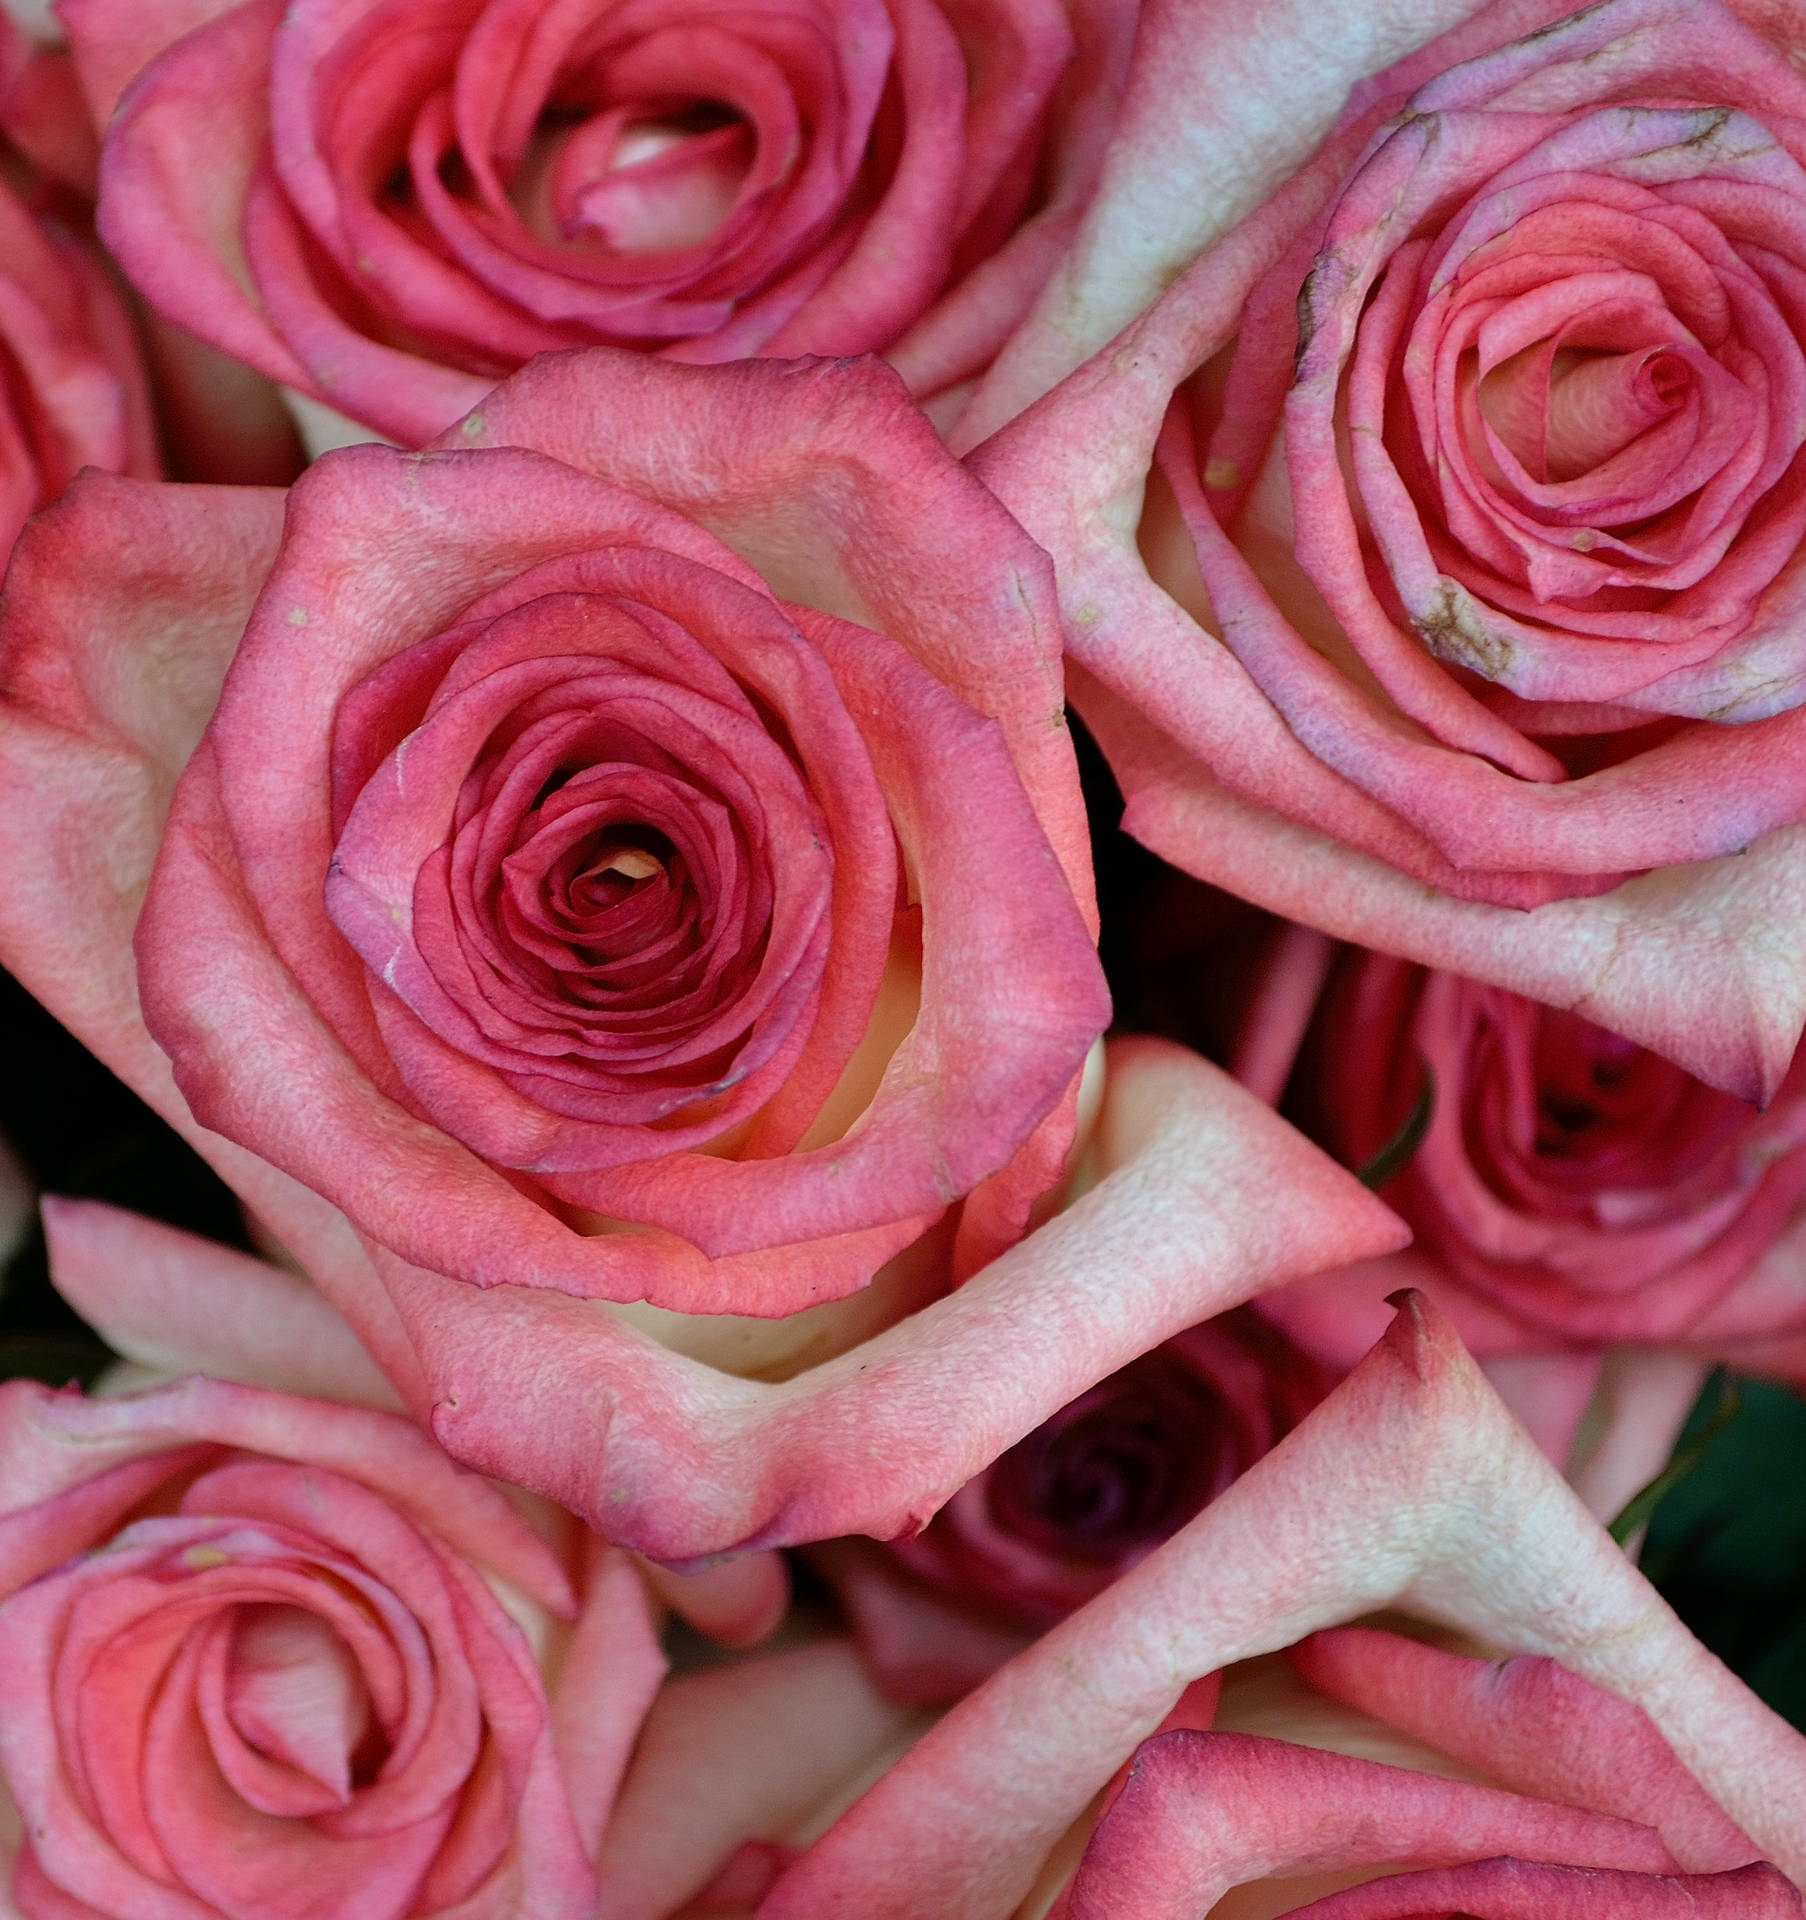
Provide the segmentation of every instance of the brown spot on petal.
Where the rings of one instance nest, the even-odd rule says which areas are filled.
[[[1474,600],[1459,584],[1443,575],[1438,596],[1424,613],[1412,617],[1412,624],[1436,657],[1467,667],[1491,680],[1501,680],[1511,668],[1515,652],[1510,641],[1487,624]]]

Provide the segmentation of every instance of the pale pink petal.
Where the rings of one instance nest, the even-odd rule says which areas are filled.
[[[735,1647],[753,1646],[774,1632],[790,1604],[790,1583],[787,1565],[780,1553],[750,1553],[684,1574],[646,1562],[641,1570],[655,1594],[699,1631],[722,1644]]]
[[[1072,247],[959,424],[963,445],[973,446],[1046,392],[1123,329],[1185,266],[1226,233],[1303,162],[1341,114],[1351,87],[1478,10],[1471,0],[1396,0],[1326,16],[1303,0],[1264,0],[1257,6],[1226,7],[1217,0],[1150,0],[1144,5],[1128,86],[1100,185]]]
[[[550,1689],[553,1737],[565,1794],[586,1857],[595,1860],[632,1752],[667,1671],[642,1579],[626,1556],[591,1537],[584,1544],[585,1563],[580,1584],[581,1612]]]
[[[975,1472],[1085,1388],[1153,1344],[1302,1270],[1400,1238],[1389,1212],[1225,1076],[1170,1043],[1119,1041],[1096,1152],[1107,1177],[955,1293],[845,1354],[775,1386],[733,1379],[667,1351],[582,1302],[508,1288],[483,1294],[380,1255],[386,1281],[428,1369],[435,1431],[461,1460],[552,1494],[619,1542],[670,1561],[739,1546],[774,1546],[861,1530],[885,1537],[920,1523]],[[852,1452],[866,1464],[856,1486],[833,1468]]]
[[[827,1640],[669,1681],[649,1716],[599,1858],[597,1875],[607,1892],[609,1920],[657,1920],[703,1889],[743,1841],[783,1841],[835,1789],[855,1786],[871,1764],[911,1732],[915,1717],[878,1694],[846,1641]]]
[[[1572,1465],[1569,1479],[1595,1516],[1608,1522],[1665,1468],[1707,1374],[1709,1364],[1696,1355],[1669,1350],[1628,1347],[1607,1355],[1600,1380],[1599,1413],[1605,1427],[1594,1449]]]
[[[1470,1659],[1388,1634],[1350,1629],[1314,1634],[1291,1653],[1293,1663],[1314,1688],[1374,1716],[1532,1799],[1591,1809],[1655,1830],[1686,1872],[1706,1873],[1744,1865],[1759,1857],[1758,1850],[1693,1780],[1647,1718],[1637,1708],[1590,1685],[1551,1659],[1521,1658],[1501,1663]]]
[[[1689,1635],[1502,1407],[1439,1315],[1408,1295],[1391,1330],[1341,1389],[1186,1529],[955,1708],[781,1881],[764,1910],[777,1920],[843,1905],[870,1917],[932,1909],[950,1916],[1005,1916],[1030,1885],[1047,1850],[1195,1677],[1390,1603],[1460,1627],[1495,1644],[1546,1655],[1643,1709],[1680,1762],[1768,1857],[1806,1872],[1806,1831],[1793,1785],[1806,1765],[1806,1741],[1756,1699]]]
[[[57,1288],[120,1354],[144,1367],[167,1373],[204,1372],[226,1379],[319,1398],[399,1410],[399,1399],[343,1319],[317,1290],[295,1274],[154,1221],[98,1203],[51,1198],[42,1203],[52,1271]]]

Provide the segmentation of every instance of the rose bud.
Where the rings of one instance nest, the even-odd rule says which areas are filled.
[[[1357,1369],[1269,1453],[1173,1537],[957,1704],[784,1875],[759,1911],[763,1920],[853,1911],[870,1920],[933,1912],[950,1920],[993,1920],[1042,1911],[1077,1863],[1060,1845],[1145,1739],[1212,1724],[1221,1671],[1387,1607],[1480,1638],[1490,1651],[1539,1657],[1516,1667],[1474,1662],[1426,1676],[1409,1651],[1376,1661],[1306,1656],[1312,1684],[1426,1740],[1496,1791],[1476,1805],[1441,1796],[1442,1784],[1263,1757],[1245,1740],[1224,1761],[1198,1761],[1196,1742],[1177,1741],[1138,1793],[1175,1809],[1159,1844],[1136,1849],[1136,1869],[1094,1881],[1093,1913],[1198,1913],[1229,1883],[1376,1867],[1447,1867],[1492,1856],[1661,1877],[1733,1871],[1766,1859],[1796,1878],[1806,1873],[1806,1742],[1696,1642],[1507,1412],[1437,1309],[1406,1293],[1394,1324]],[[1559,1908],[1556,1883],[1531,1874],[1527,1906],[1467,1905],[1499,1893],[1483,1876],[1375,1914],[1686,1913],[1689,1887],[1634,1890],[1643,1905]],[[1710,1895],[1728,1915],[1745,1889],[1771,1901],[1778,1877],[1765,1868]],[[1255,1910],[1288,1912],[1318,1889]]]
[[[877,1545],[854,1539],[827,1543],[811,1552],[847,1610],[868,1662],[892,1697],[929,1703],[956,1698],[1032,1637],[1088,1601],[1179,1529],[1276,1443],[1328,1390],[1332,1375],[1246,1308],[1187,1329],[1089,1389],[961,1488],[920,1534]]]
[[[702,363],[759,355],[888,353],[920,396],[958,398],[1023,313],[1060,254],[1094,181],[1135,21],[1131,0],[962,5],[830,0],[727,14],[672,0],[634,6],[523,4],[223,5],[197,12],[181,0],[71,0],[62,8],[97,120],[108,128],[102,172],[102,230],[130,277],[165,316],[325,408],[410,445],[430,441],[535,353],[607,343]]]
[[[977,467],[1056,560],[1068,623],[1073,695],[1128,794],[1128,830],[1189,873],[1340,936],[1574,1009],[1746,1099],[1767,1098],[1786,1074],[1806,1008],[1799,942],[1806,804],[1806,627],[1799,616],[1806,450],[1806,91],[1781,14],[1702,0],[1615,0],[1577,12],[1499,1],[1373,78],[1371,71],[1459,9],[1387,8],[1320,36],[1311,11],[1271,6],[1249,59],[1298,69],[1297,125],[1275,129],[1270,96],[1249,84],[1235,10],[1174,4],[1149,17],[1109,171],[1063,284],[1011,350],[1019,376],[1071,341],[1120,337],[985,447]],[[1215,61],[1226,118],[1178,150],[1161,137]],[[970,437],[1037,389],[976,400]],[[1172,282],[1139,318],[1117,311],[1121,288]]]
[[[536,363],[427,456],[358,447],[317,462],[287,503],[248,492],[90,482],[28,536],[0,626],[8,699],[0,786],[37,796],[0,829],[0,952],[20,978],[197,1144],[322,1287],[454,1457],[569,1504],[611,1537],[665,1560],[917,1524],[1001,1451],[1136,1353],[1272,1284],[1400,1244],[1396,1219],[1250,1097],[1178,1049],[1127,1049],[1128,1083],[1103,1097],[1096,1190],[1018,1247],[1074,1140],[1078,1068],[1108,1009],[1079,898],[1090,899],[1083,815],[1059,702],[1058,624],[1044,558],[945,451],[892,376],[874,366],[683,368],[600,350]],[[61,854],[104,844],[106,868]]]

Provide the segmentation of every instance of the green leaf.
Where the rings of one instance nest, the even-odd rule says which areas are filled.
[[[1422,1090],[1416,1102],[1397,1133],[1356,1175],[1360,1182],[1371,1190],[1379,1190],[1407,1166],[1427,1132],[1434,1109],[1435,1087],[1433,1076],[1426,1067]]]
[[[1742,1394],[1738,1383],[1723,1366],[1715,1370],[1709,1385],[1716,1390],[1716,1400],[1702,1424],[1694,1425],[1684,1434],[1663,1470],[1627,1502],[1607,1528],[1615,1542],[1622,1548],[1649,1521],[1660,1501],[1698,1467],[1712,1441],[1732,1423],[1742,1409]]]

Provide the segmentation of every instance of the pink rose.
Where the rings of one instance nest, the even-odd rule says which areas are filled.
[[[360,1916],[593,1914],[601,1830],[635,1733],[663,1669],[642,1586],[625,1557],[593,1540],[565,1567],[495,1488],[457,1471],[418,1429],[398,1416],[197,1378],[104,1402],[16,1381],[0,1388],[0,1768],[24,1824],[12,1892],[24,1920],[318,1911]],[[532,1638],[563,1648],[550,1698]]]
[[[922,1533],[876,1546],[860,1541],[835,1541],[815,1550],[878,1677],[893,1697],[930,1702],[958,1697],[1033,1636],[1088,1601],[1173,1534],[1283,1437],[1328,1390],[1331,1376],[1248,1309],[1238,1309],[1184,1331],[1081,1394],[954,1494]]]
[[[923,0],[823,0],[725,13],[669,0],[628,7],[495,4],[187,4],[182,0],[72,0],[63,10],[97,118],[110,124],[103,167],[103,230],[126,270],[163,314],[304,394],[411,445],[433,439],[535,353],[609,343],[710,363],[751,355],[888,351],[919,394],[940,394],[980,372],[1048,274],[1093,183],[1135,17],[1125,0],[940,5]]]
[[[1769,956],[1800,907],[1806,752],[1799,586],[1806,513],[1806,317],[1796,280],[1806,249],[1806,85],[1791,63],[1794,11],[1671,0],[1617,0],[1566,17],[1538,0],[1499,0],[1371,80],[1372,67],[1465,9],[1406,8],[1306,49],[1295,9],[1262,10],[1303,77],[1297,130],[1273,128],[1266,102],[1227,103],[1218,154],[1171,153],[1157,136],[1215,54],[1238,60],[1235,10],[1175,3],[1150,19],[1110,168],[1063,286],[1008,354],[1018,402],[1032,363],[1057,374],[1060,343],[1113,331],[1122,284],[1179,278],[1122,336],[986,448],[977,464],[1059,565],[1078,704],[1124,782],[1130,831],[1189,871],[1332,932],[1579,1009],[1752,1099],[1779,1084],[1806,1009],[1796,942]],[[1341,119],[1307,165],[1298,147],[1357,81]],[[963,437],[999,415],[1008,367]],[[1689,964],[1677,981],[1666,948],[1687,941]]]
[[[1613,1346],[1668,1347],[1788,1375],[1796,1370],[1806,1314],[1798,1278],[1802,1199],[1806,1197],[1806,1070],[1796,1063],[1765,1112],[1703,1084],[1666,1060],[1582,1019],[1485,985],[1353,948],[1334,954],[1322,937],[1294,927],[1285,933],[1247,1010],[1243,1046],[1251,1080],[1352,1167],[1375,1162],[1425,1097],[1430,1101],[1424,1136],[1383,1190],[1415,1230],[1412,1250],[1263,1300],[1262,1308],[1332,1364],[1349,1364],[1385,1321],[1384,1295],[1409,1279],[1446,1307],[1472,1350],[1484,1355],[1561,1350],[1575,1358]]]
[[[818,1638],[774,1652],[712,1652],[698,1669],[667,1680],[653,1632],[666,1607],[730,1650],[748,1648],[778,1624],[788,1595],[781,1556],[754,1553],[685,1577],[626,1560],[547,1505],[458,1474],[419,1432],[386,1413],[393,1392],[324,1297],[295,1274],[98,1203],[46,1201],[45,1226],[55,1284],[127,1359],[101,1385],[109,1397],[149,1383],[157,1390],[94,1404],[21,1386],[0,1389],[0,1454],[8,1512],[0,1515],[0,1593],[38,1573],[0,1608],[13,1685],[0,1731],[0,1872],[12,1879],[22,1807],[54,1788],[50,1835],[22,1865],[26,1920],[75,1911],[45,1886],[54,1861],[73,1862],[84,1914],[160,1914],[143,1876],[144,1826],[182,1872],[179,1912],[287,1911],[275,1874],[305,1873],[304,1900],[359,1891],[345,1912],[443,1912],[438,1895],[499,1850],[499,1863],[456,1913],[593,1914],[600,1888],[611,1920],[663,1920],[691,1900],[762,1888],[913,1729],[913,1715],[877,1693],[845,1637]],[[56,1655],[13,1663],[15,1621],[84,1623],[138,1598],[145,1632],[167,1628],[161,1701],[136,1714],[129,1698],[44,1732],[17,1709],[57,1680]],[[73,1795],[140,1755],[133,1824],[112,1817],[118,1797],[72,1813]],[[318,1803],[349,1772],[344,1804],[271,1810],[250,1793],[275,1770]],[[185,1640],[225,1641],[225,1672],[188,1688],[186,1668]],[[381,1715],[400,1706],[406,1722],[395,1760],[383,1761]],[[71,1679],[90,1694],[117,1681],[117,1662]],[[399,1848],[432,1857],[416,1892]],[[222,1377],[169,1384],[169,1373],[199,1366]],[[103,1541],[101,1554],[59,1566],[64,1555]],[[461,1775],[459,1742],[477,1758]]]
[[[1050,639],[1015,583],[1035,579],[1040,557],[946,455],[890,379],[834,370],[705,375],[619,356],[551,362],[518,377],[427,460],[366,448],[319,463],[292,492],[279,541],[271,499],[239,551],[268,577],[232,609],[244,620],[214,713],[176,794],[137,940],[145,1013],[199,1119],[299,1177],[404,1259],[484,1286],[512,1280],[690,1312],[784,1314],[852,1291],[945,1210],[1005,1169],[1007,1238],[1056,1169],[1072,1123],[1053,1115],[1108,1013],[1101,976],[1050,829],[1087,886]],[[167,566],[209,507],[169,493],[72,512],[60,549],[75,566],[128,515],[163,516],[136,565]],[[885,529],[831,517],[844,484]],[[48,573],[27,588],[42,604],[71,585]],[[237,1028],[252,1004],[263,1045],[245,1049]],[[20,645],[60,647],[41,627]]]
[[[911,1526],[1061,1405],[1162,1339],[1280,1281],[1399,1245],[1397,1220],[1251,1097],[1180,1049],[1126,1046],[1103,1097],[1084,1198],[1018,1245],[1030,1203],[1057,1179],[1072,1135],[1074,1070],[1107,1010],[1074,888],[1088,889],[1083,819],[1059,706],[1057,628],[1044,559],[946,453],[890,375],[869,367],[686,369],[597,350],[517,375],[447,448],[420,457],[364,448],[320,461],[291,496],[285,535],[272,496],[90,481],[27,536],[7,602],[0,788],[33,802],[0,806],[0,950],[14,972],[205,1152],[343,1312],[408,1404],[457,1458],[554,1497],[657,1559]],[[669,1009],[592,1020],[590,960],[615,927],[685,954],[693,886],[720,886],[703,986],[735,1001],[699,1012],[687,977]],[[484,784],[539,724],[570,743],[571,765]],[[779,938],[743,932],[759,889],[791,950],[787,979],[766,966]],[[614,731],[595,730],[570,688],[620,691]],[[548,847],[594,799],[591,860]],[[512,861],[506,886],[473,891],[471,862]],[[739,1065],[698,1086],[717,1041]],[[190,1097],[144,1029],[139,993]]]
[[[1072,1913],[1196,1914],[1232,1885],[1273,1875],[1295,1882],[1268,1912],[1294,1910],[1319,1890],[1294,1879],[1317,1871],[1452,1867],[1493,1856],[1663,1878],[1732,1872],[1764,1859],[1806,1876],[1806,1743],[1693,1639],[1512,1419],[1435,1308],[1409,1294],[1384,1339],[1315,1411],[1186,1527],[960,1702],[787,1872],[760,1910],[762,1920],[851,1912],[867,1920],[991,1920],[1043,1912],[1076,1867],[1082,1816],[1146,1739],[1179,1732],[1146,1753],[1072,1898]],[[1623,1886],[1618,1906],[1556,1905],[1563,1877],[1526,1873],[1527,1904],[1499,1906],[1499,1882],[1483,1873],[1429,1888],[1417,1905],[1374,1906],[1374,1915],[1685,1914],[1695,1886]],[[1500,1666],[1430,1655],[1386,1637],[1308,1636],[1388,1607],[1530,1658]],[[1484,1779],[1490,1793],[1290,1751],[1238,1735],[1276,1731],[1369,1754],[1399,1751],[1387,1724],[1440,1751],[1428,1770]],[[1305,1677],[1366,1722],[1321,1703],[1303,1718],[1260,1668],[1218,1674],[1301,1642]],[[1722,1883],[1708,1912],[1798,1912],[1735,1902],[1793,1898],[1771,1867]],[[1236,1725],[1234,1740],[1197,1728]]]

